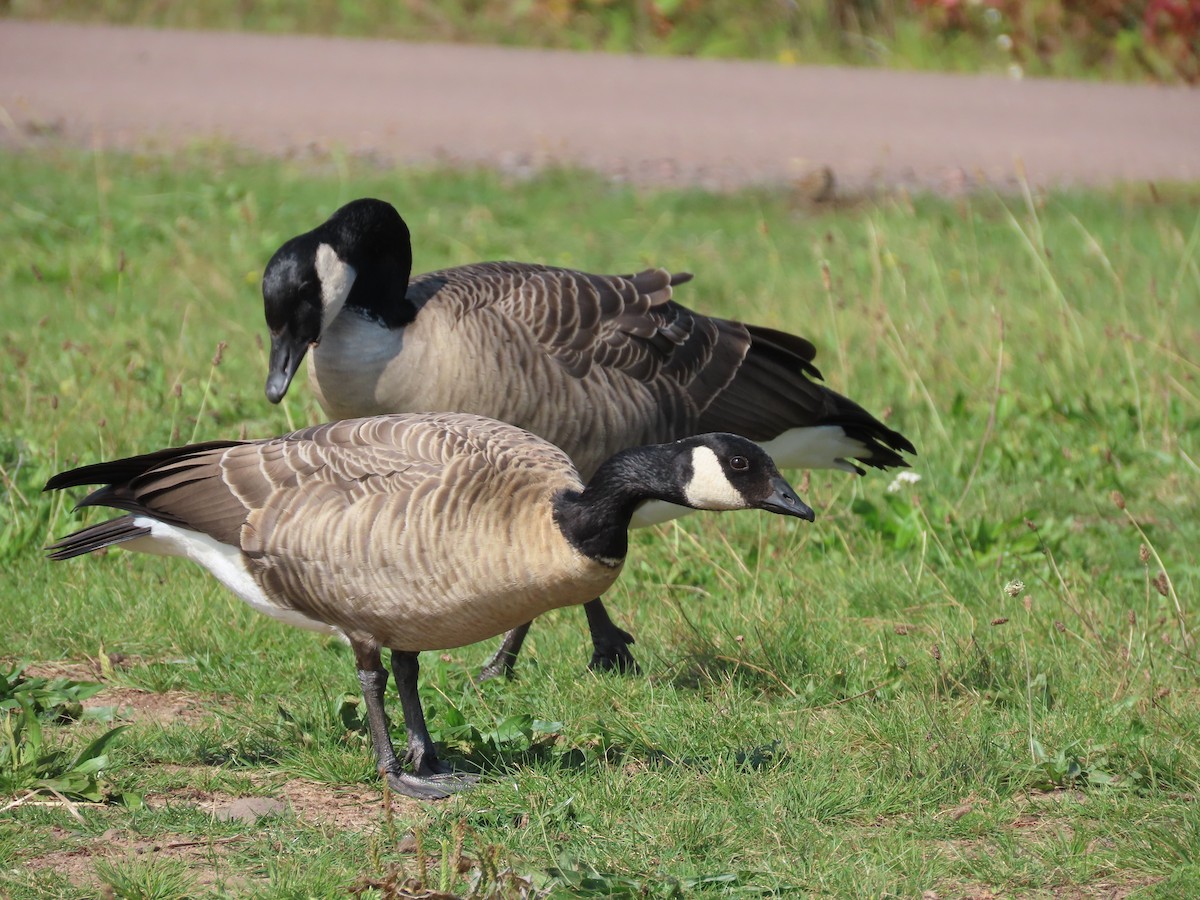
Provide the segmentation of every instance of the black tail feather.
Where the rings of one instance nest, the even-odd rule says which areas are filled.
[[[864,465],[883,469],[909,466],[902,453],[916,454],[913,444],[899,432],[887,426],[857,403],[820,383],[820,373],[812,361],[816,353],[815,345],[802,337],[758,326],[745,326],[752,340],[749,349],[731,381],[703,413],[700,421],[701,431],[731,431],[761,442],[771,440],[791,429],[837,426],[849,437],[860,442],[865,448],[855,461]]]
[[[910,465],[899,453],[904,452],[917,456],[917,451],[911,441],[899,432],[888,427],[855,402],[833,391],[828,391],[834,410],[828,417],[827,424],[839,424],[848,436],[865,444],[871,452],[868,457],[858,457],[859,461],[871,466],[884,469],[891,467],[906,467]]]
[[[42,491],[48,491],[79,486],[125,484],[160,464],[178,460],[210,450],[234,446],[243,442],[226,440],[219,440],[189,445],[178,448],[170,448],[136,456],[84,466],[57,474],[48,481]]]
[[[824,377],[813,361],[816,355],[816,347],[811,341],[800,336],[757,325],[745,325],[746,329],[753,339],[753,352],[774,357],[775,363],[790,371],[800,370],[809,376],[822,381]]]
[[[96,551],[106,547],[126,542],[150,534],[150,528],[135,524],[134,516],[123,516],[90,526],[63,537],[46,548],[48,558],[57,561],[64,560]]]

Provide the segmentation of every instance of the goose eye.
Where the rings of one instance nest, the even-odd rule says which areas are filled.
[[[743,456],[735,456],[730,459],[730,468],[737,470],[745,470],[749,468],[749,462],[747,458]]]

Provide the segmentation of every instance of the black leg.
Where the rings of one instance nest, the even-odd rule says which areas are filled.
[[[589,668],[601,671],[613,671],[621,673],[636,673],[641,670],[628,649],[628,645],[634,643],[634,636],[614,625],[600,599],[598,598],[584,605],[594,649]]]
[[[368,725],[377,761],[377,769],[387,780],[391,789],[401,794],[419,799],[442,799],[474,782],[465,776],[449,776],[449,769],[438,760],[427,731],[416,688],[418,667],[415,653],[404,654],[393,651],[392,656],[408,733],[408,757],[413,766],[415,774],[404,773],[390,737],[388,720],[384,707],[385,690],[389,675],[383,667],[378,646],[352,643],[368,716]]]
[[[494,656],[482,668],[476,679],[476,683],[481,683],[497,677],[512,678],[514,666],[532,622],[528,622],[507,632]]]
[[[412,774],[405,773],[395,777],[389,776],[389,782],[393,788],[408,795],[436,799],[446,797],[454,792],[472,786],[476,780],[472,775],[454,775],[452,768],[438,758],[434,744],[428,732],[417,688],[417,679],[419,671],[418,653],[409,651],[393,650],[391,657],[406,728],[408,749],[406,759],[412,770]]]
[[[353,644],[360,683],[362,687],[367,711],[369,730],[377,761],[377,769],[382,773],[399,773],[400,767],[389,733],[389,724],[384,705],[385,690],[389,675],[383,667],[378,647]]]
[[[589,668],[600,671],[613,671],[621,673],[638,673],[640,669],[627,646],[635,642],[632,635],[616,626],[611,620],[598,597],[584,605],[594,649]],[[526,623],[507,632],[494,656],[482,667],[476,681],[480,683],[500,676],[512,678],[516,661],[532,623]]]

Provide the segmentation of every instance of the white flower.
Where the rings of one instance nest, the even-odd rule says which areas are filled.
[[[921,477],[918,473],[908,470],[902,470],[896,474],[895,478],[889,485],[887,489],[888,493],[895,493],[901,490],[907,484],[914,484],[920,481]]]
[[[1013,579],[1005,585],[1004,590],[1010,597],[1018,597],[1025,589],[1025,584],[1019,579]]]
[[[999,49],[1005,52],[1008,52],[1012,50],[1013,44],[1012,38],[1007,34],[999,34],[996,39],[996,43]]]
[[[1008,74],[1011,80],[1021,80],[1023,77],[1023,69],[1018,63],[1012,63],[1008,68]]]

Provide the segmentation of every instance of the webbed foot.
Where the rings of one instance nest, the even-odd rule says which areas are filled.
[[[614,672],[620,674],[638,674],[642,671],[636,660],[628,649],[628,645],[634,643],[634,638],[627,632],[617,628],[612,636],[623,639],[607,641],[603,644],[596,645],[588,668],[594,671]]]
[[[385,775],[389,787],[393,792],[409,797],[421,800],[437,800],[449,798],[453,793],[473,787],[478,781],[477,776],[449,771],[430,774],[415,774],[407,772],[394,772],[388,771]]]

